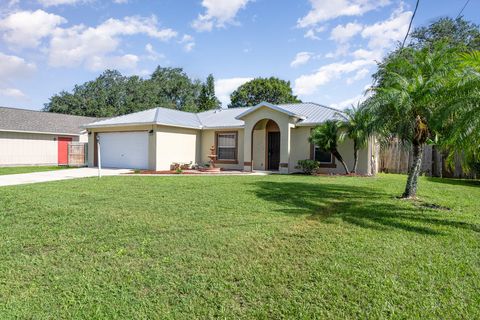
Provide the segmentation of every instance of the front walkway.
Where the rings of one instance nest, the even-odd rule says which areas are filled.
[[[26,184],[54,181],[72,179],[91,177],[94,177],[98,175],[98,168],[79,168],[77,169],[72,169],[42,172],[19,174],[6,175],[0,176],[0,186],[8,186]],[[102,176],[113,176],[131,172],[131,170],[127,169],[102,169]]]

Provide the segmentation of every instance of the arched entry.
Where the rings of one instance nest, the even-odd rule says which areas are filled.
[[[262,119],[256,123],[252,130],[252,137],[251,150],[253,170],[263,170],[278,171],[280,163],[281,139],[280,140],[281,135],[279,127],[277,123],[270,119]]]

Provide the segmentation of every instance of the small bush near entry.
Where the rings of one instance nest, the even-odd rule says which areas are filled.
[[[314,160],[306,159],[304,160],[302,160],[298,161],[298,163],[297,168],[302,170],[303,172],[304,173],[310,175],[314,173],[318,170],[319,166],[319,162]]]

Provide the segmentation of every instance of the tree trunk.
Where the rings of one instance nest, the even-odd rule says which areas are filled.
[[[333,150],[332,149],[332,153],[338,160],[343,166],[347,175],[350,173],[345,162],[344,161],[342,157],[338,151],[337,149]]]
[[[424,145],[419,143],[413,143],[413,161],[409,171],[406,187],[404,192],[401,198],[406,198],[408,199],[417,197],[416,196],[418,182],[418,178],[420,174],[421,169]]]
[[[353,168],[351,172],[354,173],[356,173],[358,160],[358,147],[356,141],[354,141],[354,161]]]

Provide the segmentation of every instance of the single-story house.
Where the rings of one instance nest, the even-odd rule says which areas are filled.
[[[67,147],[69,142],[75,141],[84,142],[88,141],[87,131],[82,126],[98,120],[97,118],[77,116],[30,110],[12,108],[0,107],[0,166],[35,165],[66,165],[68,153]]]
[[[297,165],[299,160],[308,159],[315,159],[321,162],[321,170],[326,173],[343,173],[343,168],[329,152],[324,152],[308,142],[311,129],[327,120],[339,117],[339,110],[314,103],[304,103],[276,105],[264,102],[252,107],[212,110],[199,113],[184,112],[160,107],[96,122],[87,125],[89,141],[88,164],[93,167],[98,165],[98,152],[103,167],[111,167],[159,170],[169,170],[172,163],[191,163],[206,164],[209,160],[210,150],[213,146],[217,157],[216,166],[226,169],[243,170],[247,171],[258,170],[278,171],[282,173],[290,173],[298,171]],[[373,140],[359,153],[358,174],[371,174],[376,172],[376,157],[375,144]],[[339,150],[349,166],[353,166],[353,142],[348,140],[339,145]],[[100,153],[97,148],[99,144]]]

